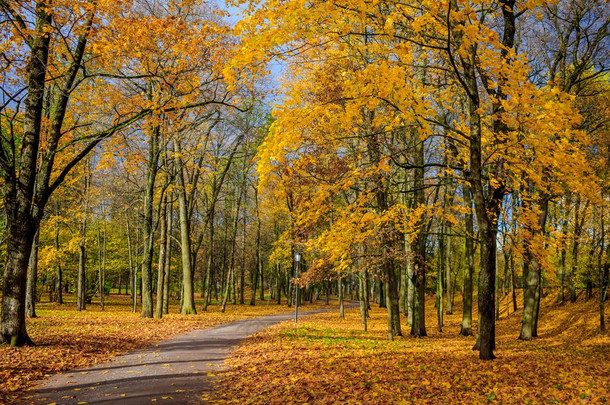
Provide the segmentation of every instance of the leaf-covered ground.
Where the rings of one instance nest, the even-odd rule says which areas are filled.
[[[427,319],[428,338],[400,338],[392,342],[386,340],[387,319],[385,312],[374,305],[369,322],[369,332],[363,332],[357,308],[347,309],[345,321],[335,312],[310,316],[296,327],[290,322],[279,324],[252,337],[239,347],[230,360],[231,368],[223,377],[212,398],[203,398],[214,403],[263,404],[314,403],[329,404],[383,404],[387,403],[414,404],[496,403],[511,404],[610,403],[610,338],[598,335],[598,300],[557,305],[550,296],[544,301],[540,316],[539,338],[530,342],[518,340],[522,311],[507,316],[505,302],[497,327],[497,360],[482,362],[472,350],[474,338],[458,336],[461,323],[461,305],[454,309],[454,314],[446,316],[442,334],[437,331],[436,313],[428,296]],[[409,330],[404,321],[403,331],[407,336]]]
[[[36,381],[54,373],[87,366],[108,360],[112,357],[134,349],[146,347],[160,340],[195,329],[205,328],[231,321],[292,311],[284,305],[270,304],[260,301],[256,306],[228,304],[224,314],[217,305],[210,305],[207,312],[189,316],[179,315],[177,306],[170,307],[170,315],[164,315],[162,320],[140,318],[139,313],[132,313],[129,298],[125,296],[113,296],[106,303],[104,312],[100,311],[99,304],[90,304],[85,312],[77,312],[73,303],[68,302],[62,306],[45,302],[37,306],[37,318],[27,320],[28,333],[38,346],[32,347],[12,348],[5,345],[0,346],[0,404],[10,404],[27,397],[26,390],[34,386]],[[308,305],[305,309],[321,308],[325,305]],[[200,303],[196,307],[200,311]]]

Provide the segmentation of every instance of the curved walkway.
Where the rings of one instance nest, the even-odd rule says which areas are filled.
[[[294,319],[294,314],[285,314],[262,317],[228,323],[211,328],[193,331],[162,342],[148,349],[115,357],[109,362],[96,365],[90,368],[77,370],[55,375],[42,381],[32,398],[23,403],[37,405],[54,403],[58,405],[86,404],[114,404],[129,405],[159,403],[178,404],[201,404],[203,395],[212,390],[216,373],[226,369],[224,361],[236,345],[248,336],[278,322]],[[299,312],[300,316],[331,310],[330,309]]]

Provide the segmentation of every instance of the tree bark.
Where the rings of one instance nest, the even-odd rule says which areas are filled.
[[[29,318],[36,318],[37,316],[35,309],[35,305],[37,301],[37,291],[38,257],[39,237],[39,233],[37,232],[33,242],[29,260],[26,293],[26,316]]]
[[[63,304],[62,283],[63,283],[62,276],[62,268],[61,263],[59,260],[56,266],[55,283],[55,299],[58,304]],[[56,252],[59,252],[59,227],[56,222],[55,237],[55,241],[54,241]]]
[[[475,267],[474,258],[474,218],[472,204],[471,191],[469,186],[465,183],[462,188],[463,194],[464,204],[468,211],[465,216],[465,225],[466,229],[465,244],[465,250],[466,266],[464,270],[464,289],[462,321],[460,335],[469,336],[473,336],[472,325],[472,311],[473,289],[473,279]]]
[[[190,232],[190,222],[188,214],[188,208],[184,177],[184,169],[180,158],[176,158],[178,159],[176,178],[178,187],[177,192],[178,196],[179,208],[180,242],[182,265],[182,286],[183,292],[181,296],[182,301],[181,310],[181,314],[196,314],[194,301],[193,272],[191,266],[191,244],[189,232]],[[179,157],[181,152],[179,143],[174,140],[174,151]]]
[[[165,273],[167,238],[167,195],[162,195],[161,208],[159,216],[160,228],[158,244],[159,243],[158,269],[157,280],[156,302],[155,315],[156,319],[161,319],[163,315],[163,307],[164,285],[166,282],[165,277]]]
[[[208,255],[204,280],[203,311],[207,311],[211,294],[211,290],[213,282],[214,250],[215,224],[215,204],[212,203],[209,209],[208,214],[208,221],[207,219],[209,234],[209,240]]]
[[[524,307],[522,325],[519,339],[524,340],[530,340],[536,335],[535,326],[537,322],[537,308],[540,295],[541,270],[539,260],[531,250],[528,241],[525,241],[524,252],[524,260],[527,264],[528,270],[526,288],[524,292]],[[532,241],[537,236],[545,233],[546,223],[550,196],[544,194],[539,196],[538,201],[539,205],[538,209],[540,213],[538,217],[538,221],[534,228],[529,227],[528,233]]]
[[[91,178],[88,173],[85,178],[83,197],[83,204],[82,221],[80,225],[79,255],[78,270],[77,293],[77,311],[81,311],[86,309],[86,292],[87,288],[86,271],[86,246],[87,238],[86,234],[87,230],[88,200],[88,196]]]
[[[52,16],[48,14],[46,1],[39,1],[34,11],[36,23],[29,39],[30,55],[26,64],[27,78],[27,96],[25,100],[25,113],[23,119],[23,133],[21,144],[19,167],[15,167],[16,163],[12,163],[11,170],[4,170],[4,180],[5,186],[4,205],[6,212],[7,246],[3,280],[0,331],[0,343],[7,343],[14,347],[33,343],[26,332],[25,315],[25,305],[28,263],[35,234],[38,229],[44,205],[34,199],[44,95],[50,36],[48,29],[51,24]],[[3,163],[9,164],[7,157],[2,156]]]
[[[166,246],[166,250],[164,266],[164,277],[163,300],[163,314],[169,314],[169,299],[171,267],[172,245],[172,240],[171,235],[173,224],[173,205],[171,204],[172,198],[168,198],[168,206],[166,209],[166,237],[165,242]]]
[[[413,270],[411,280],[414,292],[413,297],[413,319],[410,334],[415,337],[422,337],[427,336],[425,321],[425,298],[426,276],[426,235],[425,218],[421,217],[418,223],[419,229],[415,234],[411,245],[414,249],[412,257],[412,268]],[[416,167],[414,171],[414,208],[425,206],[426,201],[425,197],[424,182],[425,171],[424,166],[425,155],[424,154],[424,142],[415,136],[416,141],[415,150],[415,159]]]

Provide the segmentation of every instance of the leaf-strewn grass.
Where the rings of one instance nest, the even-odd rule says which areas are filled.
[[[89,304],[86,311],[77,312],[71,296],[67,296],[68,302],[61,306],[53,303],[43,302],[37,306],[37,318],[27,320],[28,333],[38,346],[32,347],[12,348],[5,345],[0,346],[0,404],[10,404],[24,397],[26,390],[34,386],[36,381],[54,373],[84,367],[108,360],[112,357],[131,350],[145,347],[166,338],[195,329],[199,329],[237,320],[292,311],[285,304],[279,306],[271,302],[258,302],[256,306],[227,304],[226,313],[221,313],[218,305],[210,305],[207,312],[201,312],[201,304],[197,303],[198,315],[179,315],[176,303],[170,308],[170,315],[164,315],[161,320],[140,318],[140,313],[132,313],[129,296],[112,296],[107,300],[104,312],[100,311],[98,303]],[[308,305],[305,309],[314,309],[322,306]]]
[[[368,332],[363,332],[357,308],[347,310],[345,320],[340,319],[338,313],[325,313],[309,317],[295,328],[294,324],[286,322],[259,333],[240,346],[230,360],[232,367],[223,377],[211,401],[215,403],[263,404],[313,403],[330,404],[385,404],[389,403],[414,404],[496,403],[509,404],[610,403],[610,338],[598,335],[598,300],[557,305],[549,295],[541,309],[538,339],[530,342],[518,340],[522,311],[507,316],[505,302],[497,327],[497,360],[481,361],[472,349],[474,338],[458,336],[461,323],[461,305],[454,309],[454,314],[446,316],[442,334],[437,331],[436,313],[431,298],[427,298],[427,338],[400,338],[392,342],[387,341],[387,320],[385,311],[373,305]],[[408,335],[409,330],[403,317],[403,334]]]

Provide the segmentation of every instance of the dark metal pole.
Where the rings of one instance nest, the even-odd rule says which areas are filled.
[[[297,323],[298,315],[298,293],[299,289],[296,280],[299,276],[299,274],[300,254],[297,252],[295,255],[296,267],[295,288],[295,324]]]

